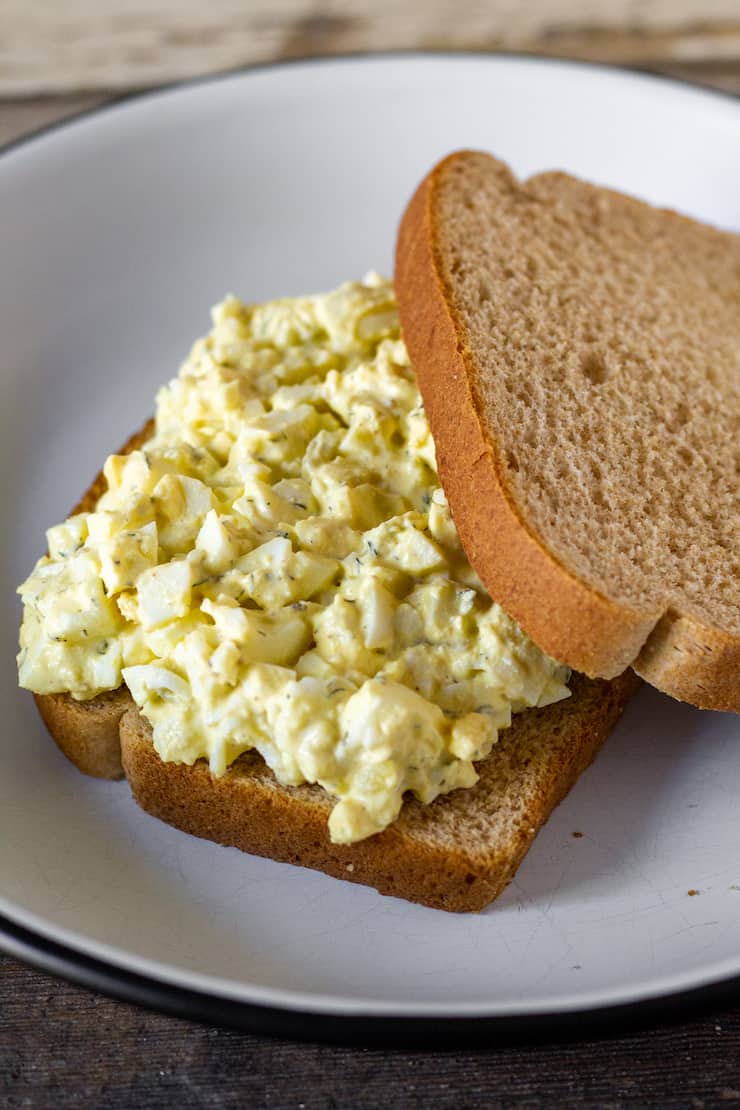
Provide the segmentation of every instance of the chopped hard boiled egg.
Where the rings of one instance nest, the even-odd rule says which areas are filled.
[[[328,294],[248,306],[231,297],[214,310],[212,332],[196,344],[176,379],[158,393],[156,432],[140,451],[109,458],[103,470],[109,486],[93,512],[78,514],[47,532],[48,551],[19,591],[24,603],[19,670],[20,684],[39,693],[66,692],[81,700],[125,684],[152,726],[155,748],[164,761],[206,761],[217,776],[245,750],[257,749],[282,784],[318,783],[337,799],[328,824],[332,840],[346,844],[379,832],[396,819],[407,791],[423,802],[478,780],[473,762],[485,758],[515,711],[567,697],[567,671],[543,654],[485,593],[463,551],[437,476],[433,442],[400,332],[392,285],[375,274],[360,283],[348,283]]]

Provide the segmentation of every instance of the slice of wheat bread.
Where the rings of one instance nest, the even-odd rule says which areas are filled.
[[[124,687],[82,703],[65,694],[34,696],[43,720],[60,749],[82,772],[113,780],[126,774],[136,801],[148,812],[189,833],[259,855],[316,869],[334,876],[376,887],[380,892],[459,912],[483,909],[508,884],[543,823],[595,755],[617,721],[638,680],[629,672],[608,683],[573,675],[570,699],[516,716],[488,759],[479,765],[480,781],[472,790],[458,790],[425,807],[412,799],[404,805],[399,821],[382,833],[352,846],[333,845],[328,836],[327,821],[333,802],[319,786],[286,787],[280,784],[258,754],[243,754],[221,779],[213,777],[203,760],[191,766],[162,762],[152,745],[150,728]],[[90,511],[106,488],[105,478],[100,473],[73,511]],[[151,421],[125,443],[121,454],[138,448],[152,433]]]
[[[640,681],[630,670],[610,682],[573,675],[570,699],[515,716],[510,728],[503,731],[489,758],[478,765],[480,779],[474,788],[454,791],[427,806],[407,799],[398,820],[382,833],[348,847],[331,843],[326,822],[334,802],[320,786],[281,786],[258,753],[244,753],[221,778],[213,776],[203,760],[193,766],[163,762],[154,749],[150,727],[124,688],[81,703],[66,694],[36,696],[36,701],[48,729],[63,753],[83,772],[100,778],[127,778],[136,802],[148,813],[188,833],[253,854],[318,870],[328,875],[375,887],[379,892],[437,908],[460,912],[477,912],[496,898],[511,880],[543,824],[597,754]]]
[[[127,690],[121,689],[101,694],[89,701],[79,702],[66,693],[42,695],[34,694],[34,700],[50,734],[66,757],[82,772],[91,776],[106,779],[119,779],[123,777],[120,752],[119,723],[124,712],[131,708],[132,702]],[[72,510],[72,514],[92,511],[108,485],[104,474],[100,471],[82,497]],[[120,449],[119,454],[127,454],[137,449],[153,435],[155,421],[149,420],[142,428],[132,435]]]
[[[77,701],[68,693],[33,695],[38,710],[50,734],[64,755],[82,772],[93,777],[113,780],[123,778],[119,727],[123,716],[133,704],[127,688],[121,687],[117,690],[100,694],[88,701]]]
[[[435,439],[439,470],[467,554],[489,591],[549,654],[590,675],[613,676],[630,664],[654,686],[698,706],[740,711],[739,485],[740,463],[740,237],[555,172],[519,182],[505,165],[486,154],[464,151],[447,157],[422,181],[403,218],[398,237],[395,278],[403,331]]]
[[[407,800],[397,821],[381,833],[348,847],[331,843],[326,823],[334,801],[318,786],[285,787],[279,784],[260,756],[253,753],[242,755],[220,779],[212,776],[204,760],[192,766],[162,762],[153,747],[150,726],[135,708],[123,716],[121,723],[122,762],[135,799],[145,811],[186,832],[257,855],[299,865],[376,888],[379,892],[449,911],[480,911],[508,885],[541,826],[587,767],[616,722],[638,681],[630,671],[609,683],[574,675],[571,699],[517,715],[487,760],[478,765],[480,780],[474,788],[454,791],[427,805]]]

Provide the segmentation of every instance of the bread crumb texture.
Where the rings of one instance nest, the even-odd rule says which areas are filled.
[[[654,629],[660,642],[649,646],[641,673],[657,686],[697,704],[740,709],[740,595],[740,237],[559,173],[544,173],[521,184],[505,165],[485,153],[462,151],[443,160],[422,183],[401,224],[396,272],[403,327],[437,443],[440,472],[468,554],[487,587],[546,651],[589,673],[609,674],[635,660]],[[522,561],[508,580],[486,573],[483,545],[510,547],[520,526],[550,558],[551,608],[570,606],[548,645],[533,613],[532,573],[545,584],[544,561]],[[482,504],[475,508],[475,482],[488,500],[492,481],[512,508],[507,534],[496,536]],[[589,643],[577,647],[579,606],[589,606]],[[453,397],[470,418],[456,417]],[[481,435],[474,459],[469,442]],[[419,307],[422,288],[430,308]]]
[[[295,787],[282,786],[255,752],[244,753],[221,778],[212,775],[203,759],[191,766],[161,761],[154,750],[150,726],[135,708],[124,714],[121,723],[122,762],[135,799],[145,811],[188,833],[258,855],[323,871],[331,876],[374,887],[382,893],[450,911],[467,912],[483,909],[508,885],[541,826],[595,756],[639,683],[631,671],[610,682],[574,677],[572,698],[516,716],[489,757],[478,765],[480,779],[473,788],[450,792],[426,806],[409,797],[396,821],[385,830],[353,845],[332,844],[325,825],[333,801],[320,787],[307,784]]]
[[[558,173],[544,174],[520,185],[504,167],[485,156],[472,156],[452,165],[440,181],[439,203],[446,215],[439,225],[441,253],[476,369],[475,385],[515,499],[547,545],[595,588],[625,604],[641,608],[677,608],[736,632],[740,631],[738,530],[740,457],[740,238]]]

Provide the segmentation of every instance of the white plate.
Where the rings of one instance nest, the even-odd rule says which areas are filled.
[[[415,184],[439,157],[458,146],[491,149],[524,174],[556,166],[729,227],[740,228],[740,102],[648,77],[575,64],[476,56],[388,56],[275,66],[146,96],[99,112],[10,149],[0,160],[0,267],[2,543],[0,619],[4,724],[0,738],[0,911],[43,943],[50,939],[111,966],[216,998],[322,1015],[471,1017],[558,1014],[649,999],[740,975],[740,838],[737,815],[740,750],[737,718],[691,710],[647,690],[636,699],[602,755],[546,826],[506,895],[480,916],[454,916],[379,897],[375,892],[201,842],[164,826],[135,808],[126,787],[82,778],[57,752],[38,721],[30,696],[15,689],[14,652],[19,609],[12,591],[42,549],[44,527],[63,516],[111,450],[150,413],[155,387],[172,375],[193,338],[208,326],[208,307],[230,289],[248,300],[322,289],[374,267],[389,271],[397,219]]]

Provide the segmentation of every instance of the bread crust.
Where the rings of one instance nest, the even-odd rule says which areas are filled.
[[[150,727],[135,708],[124,715],[121,722],[122,762],[136,802],[148,813],[186,832],[257,855],[314,869],[335,877],[374,887],[380,892],[439,909],[457,912],[478,912],[496,898],[509,883],[542,825],[593,759],[640,681],[629,671],[611,682],[575,678],[572,698],[548,707],[519,714],[504,732],[490,757],[479,765],[480,783],[439,798],[427,806],[408,800],[396,822],[381,833],[349,846],[331,843],[326,825],[333,801],[317,786],[288,787],[280,785],[256,753],[243,754],[219,779],[212,775],[203,759],[192,766],[161,761],[153,746]],[[507,836],[486,840],[486,821],[501,820],[502,810],[507,814]]]
[[[689,702],[699,707],[740,712],[740,695],[738,691],[740,668],[740,643],[721,630],[713,629],[687,616],[668,612],[663,615],[654,627],[633,666],[634,670],[647,682],[681,700]]]
[[[72,515],[83,512],[90,512],[94,510],[99,499],[107,489],[107,481],[102,470],[97,475],[80,500],[72,510]],[[116,454],[126,455],[140,448],[153,436],[155,429],[155,420],[151,417],[140,429],[131,435]]]
[[[445,279],[440,252],[439,218],[435,201],[441,177],[451,163],[472,153],[462,150],[441,161],[420,184],[401,220],[396,248],[395,281],[404,338],[423,397],[436,448],[438,469],[466,554],[488,590],[544,651],[575,669],[592,676],[613,677],[631,665],[649,682],[672,696],[702,707],[740,712],[740,642],[730,634],[679,614],[665,614],[661,608],[639,610],[613,601],[582,581],[549,550],[524,518],[509,489],[495,443],[486,432],[482,406],[474,391],[473,353],[466,345],[454,309],[454,294]]]
[[[33,695],[40,714],[50,734],[62,752],[82,772],[93,777],[116,780],[124,776],[120,753],[119,723],[124,712],[131,708],[132,702],[128,691],[123,688],[103,693],[88,701],[77,701],[68,693]],[[107,487],[107,482],[101,470],[72,511],[72,515],[92,511]],[[129,438],[118,453],[127,454],[137,449],[153,435],[154,421],[150,420]]]
[[[149,813],[182,831],[257,855],[314,869],[335,877],[376,888],[381,893],[453,912],[477,912],[493,901],[510,882],[542,825],[594,758],[640,681],[630,670],[609,683],[573,676],[571,697],[552,706],[519,714],[501,737],[491,756],[478,766],[480,781],[472,790],[457,790],[426,806],[409,799],[396,822],[381,833],[348,847],[330,841],[326,824],[334,801],[318,786],[287,787],[280,784],[257,753],[245,753],[218,779],[201,759],[193,766],[163,762],[153,748],[151,730],[124,687],[81,703],[68,694],[34,695],[40,713],[58,747],[85,774],[114,780],[126,775],[136,802]],[[73,511],[91,511],[107,486],[101,472]],[[137,449],[152,436],[151,420],[122,447],[121,455]]]
[[[50,734],[64,755],[83,773],[98,778],[116,780],[124,776],[121,758],[119,727],[123,714],[131,708],[132,702],[127,689],[120,688],[114,691],[102,693],[90,701],[80,702],[67,693],[34,695],[38,710]]]
[[[214,777],[203,759],[192,766],[161,761],[153,746],[151,729],[124,688],[79,703],[68,694],[36,696],[38,708],[55,742],[80,771],[95,777],[127,780],[139,807],[181,831],[253,854],[313,869],[337,878],[373,887],[381,893],[451,912],[480,912],[508,886],[542,825],[587,768],[614,727],[641,680],[629,670],[611,682],[573,676],[571,698],[542,709],[517,714],[487,760],[477,765],[481,780],[474,788],[455,791],[425,806],[414,800],[407,800],[397,821],[383,832],[351,846],[332,844],[326,823],[334,801],[321,787],[280,785],[257,752],[245,753],[220,777]],[[489,827],[506,825],[505,837]]]

